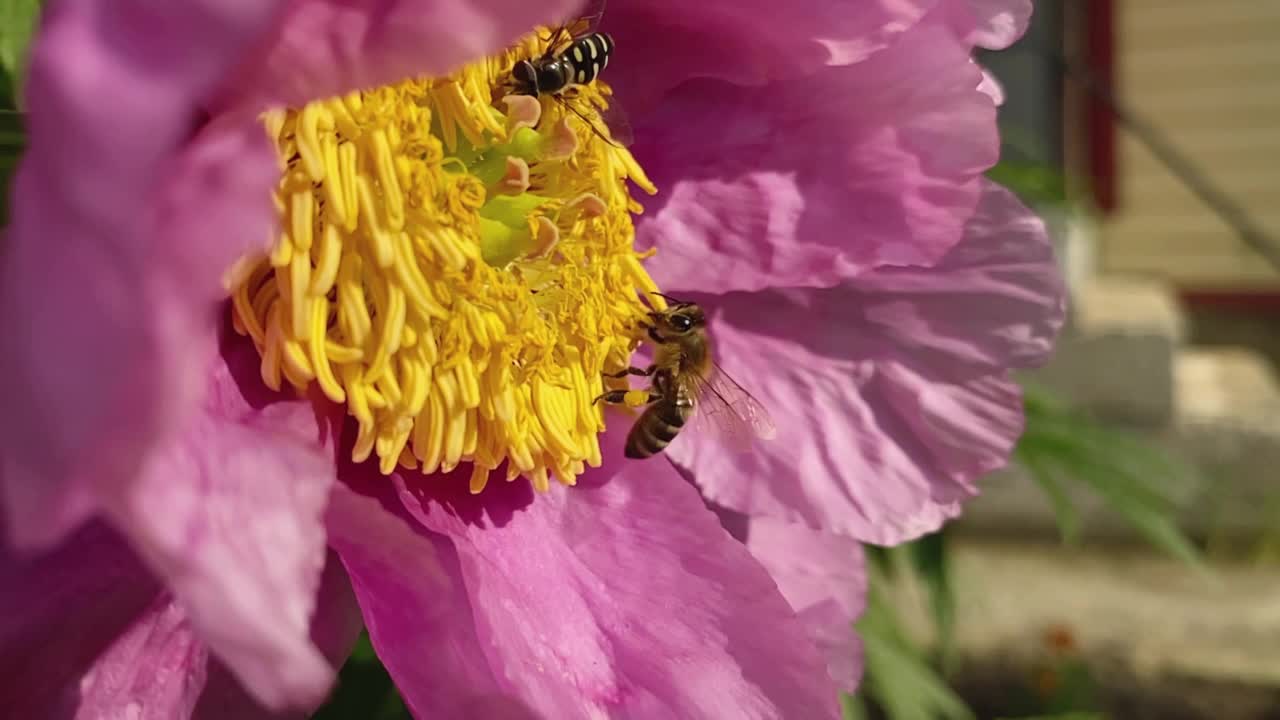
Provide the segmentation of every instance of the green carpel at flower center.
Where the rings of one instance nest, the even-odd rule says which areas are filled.
[[[261,376],[271,388],[317,386],[331,401],[344,404],[360,428],[351,454],[356,462],[376,456],[383,474],[402,466],[430,474],[472,463],[471,491],[482,490],[492,470],[505,465],[508,480],[523,475],[545,490],[551,474],[566,485],[601,460],[598,436],[605,424],[594,399],[602,390],[601,373],[628,365],[646,308],[640,296],[656,290],[633,247],[632,212],[638,211],[627,181],[652,194],[655,190],[628,152],[606,141],[552,98],[499,97],[514,60],[543,53],[544,33],[445,78],[420,78],[266,114],[265,125],[278,150],[284,172],[275,196],[281,226],[268,257],[259,259],[232,290],[235,328],[252,338],[261,355]],[[596,81],[571,101],[597,124],[610,95],[607,86]]]

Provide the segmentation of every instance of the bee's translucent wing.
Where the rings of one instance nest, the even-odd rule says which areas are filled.
[[[712,371],[705,377],[693,375],[691,381],[695,394],[695,405],[693,423],[696,432],[708,434],[732,450],[746,450],[758,439],[772,439],[776,434],[776,428],[766,408],[718,366],[713,366]]]

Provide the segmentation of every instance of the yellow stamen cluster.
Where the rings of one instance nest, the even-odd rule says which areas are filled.
[[[592,401],[602,390],[602,371],[627,366],[646,309],[640,297],[656,289],[634,249],[631,213],[641,209],[628,192],[627,179],[651,194],[655,189],[627,151],[609,143],[552,98],[503,97],[512,63],[544,52],[544,32],[497,56],[470,65],[448,77],[420,78],[268,114],[265,121],[282,160],[283,176],[275,196],[281,228],[272,248],[232,291],[234,323],[260,349],[262,378],[271,388],[318,386],[332,401],[344,404],[359,426],[352,455],[357,462],[376,454],[384,475],[399,466],[434,473],[472,462],[471,491],[480,492],[492,471],[505,463],[507,480],[523,475],[545,490],[550,473],[566,485],[601,460],[597,437],[604,427],[601,408]],[[573,105],[604,131],[599,114],[609,101],[608,87],[598,82],[580,89]]]

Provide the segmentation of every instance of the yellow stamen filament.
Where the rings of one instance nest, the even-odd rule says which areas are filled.
[[[507,51],[445,77],[417,79],[268,113],[263,121],[283,163],[276,199],[281,228],[266,256],[246,259],[229,273],[235,329],[251,338],[261,353],[261,377],[271,388],[317,386],[332,402],[344,404],[358,428],[351,455],[356,462],[375,457],[384,475],[399,466],[432,475],[470,462],[470,490],[480,493],[493,470],[505,463],[507,480],[523,476],[544,491],[552,475],[571,486],[587,466],[599,466],[603,414],[593,399],[603,391],[602,372],[628,365],[646,309],[640,296],[657,289],[634,250],[631,214],[641,208],[628,191],[627,181],[650,193],[656,191],[628,152],[606,142],[552,99],[503,98],[502,89],[514,61],[543,53],[545,29]],[[580,89],[574,104],[600,127],[610,90],[601,82]]]

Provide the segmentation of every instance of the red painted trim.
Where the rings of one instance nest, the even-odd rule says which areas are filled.
[[[1085,123],[1087,131],[1089,179],[1098,208],[1104,212],[1114,211],[1118,205],[1117,180],[1116,131],[1114,117],[1106,104],[1094,97],[1088,97],[1085,103]],[[1108,87],[1115,88],[1115,15],[1114,0],[1089,0],[1087,24],[1083,49],[1085,62],[1097,80]]]
[[[1189,306],[1249,311],[1267,315],[1274,314],[1280,315],[1280,291],[1266,290],[1249,291],[1243,290],[1203,291],[1185,290],[1180,293],[1181,300]]]

